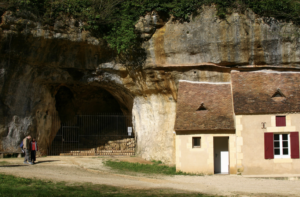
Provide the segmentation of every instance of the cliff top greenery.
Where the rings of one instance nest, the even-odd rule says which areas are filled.
[[[113,49],[120,53],[125,53],[129,52],[134,48],[141,43],[135,31],[134,25],[140,17],[154,10],[167,17],[173,16],[174,20],[183,21],[190,21],[191,15],[195,15],[201,11],[203,5],[216,5],[217,11],[217,15],[221,18],[226,18],[226,15],[233,11],[243,12],[248,8],[252,9],[255,13],[262,16],[273,17],[280,20],[291,21],[298,25],[300,24],[300,0],[0,0],[0,6],[13,11],[22,11],[35,14],[36,18],[45,24],[53,25],[55,20],[65,15],[68,15],[86,22],[87,24],[83,28],[91,31],[97,36],[105,39]]]

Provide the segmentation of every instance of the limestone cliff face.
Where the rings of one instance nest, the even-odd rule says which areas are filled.
[[[147,64],[156,67],[184,66],[211,65],[207,63],[222,66],[241,66],[260,67],[271,66],[290,67],[295,68],[299,67],[299,35],[298,37],[299,28],[290,23],[282,23],[272,18],[260,18],[252,12],[248,11],[244,14],[234,13],[226,18],[226,20],[221,20],[217,18],[215,9],[211,8],[206,8],[202,13],[189,23],[178,23],[170,21],[165,24],[162,28],[158,29],[150,40],[144,44],[148,51],[148,55]]]
[[[71,113],[88,113],[94,110],[103,110],[103,99],[105,95],[111,94],[118,104],[110,104],[119,106],[120,110],[125,114],[132,114],[134,130],[137,137],[137,154],[147,159],[161,160],[167,163],[175,163],[175,137],[174,129],[177,95],[177,88],[179,80],[224,82],[230,81],[230,70],[235,69],[251,69],[259,67],[264,67],[297,69],[300,65],[300,40],[297,36],[300,28],[288,23],[283,23],[271,18],[260,18],[250,11],[243,14],[234,13],[228,16],[226,20],[221,20],[216,17],[216,11],[214,7],[206,7],[202,13],[189,23],[181,23],[170,20],[163,22],[155,12],[139,19],[136,26],[145,40],[143,46],[146,53],[145,61],[133,69],[117,59],[102,39],[93,37],[90,32],[80,29],[82,23],[71,18],[66,18],[56,22],[54,26],[46,26],[11,12],[4,13],[0,27],[0,125],[0,151],[16,151],[21,140],[26,134],[32,134],[38,138],[42,153],[46,154],[49,146],[59,128],[52,124],[53,114],[57,114],[58,93],[62,87],[69,89],[73,105],[67,109],[75,109]],[[89,107],[83,109],[79,103],[90,103],[97,107],[93,109]],[[114,110],[114,108],[104,110]]]

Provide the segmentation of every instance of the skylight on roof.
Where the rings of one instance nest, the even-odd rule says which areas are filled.
[[[198,107],[197,111],[204,111],[208,109],[204,106],[204,103],[200,103],[202,104]]]
[[[281,91],[280,89],[276,89],[278,90],[273,94],[272,98],[279,97],[285,97],[285,96]]]

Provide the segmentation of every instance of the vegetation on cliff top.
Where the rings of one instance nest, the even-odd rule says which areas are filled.
[[[87,22],[83,28],[89,30],[97,36],[102,37],[109,43],[110,47],[114,49],[119,53],[127,52],[136,47],[141,43],[135,31],[134,25],[140,17],[151,11],[155,10],[167,18],[173,16],[174,20],[185,21],[189,21],[192,15],[196,15],[201,9],[203,5],[208,5],[215,4],[217,9],[217,15],[221,18],[225,18],[227,14],[233,11],[243,12],[250,7],[256,14],[263,16],[274,17],[280,20],[291,21],[298,25],[300,24],[300,4],[299,0],[2,0],[3,4],[7,4],[6,8],[15,11],[25,11],[33,13],[40,20],[45,24],[53,25],[55,20],[66,14]]]

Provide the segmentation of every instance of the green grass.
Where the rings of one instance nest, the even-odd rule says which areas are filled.
[[[181,171],[177,171],[176,173],[176,167],[171,167],[166,165],[162,165],[162,162],[160,161],[153,161],[152,160],[153,164],[146,164],[134,163],[119,161],[115,161],[109,160],[104,162],[105,165],[112,168],[113,169],[125,172],[131,171],[129,172],[136,172],[140,173],[153,174],[173,175],[195,175],[202,176],[205,174],[201,173],[197,174],[187,173]]]
[[[0,166],[6,165],[10,164],[8,162],[4,161],[0,161]]]
[[[162,189],[148,190],[137,190],[118,187],[115,187],[104,185],[82,184],[70,185],[64,182],[54,183],[49,181],[45,181],[33,179],[21,178],[15,177],[13,176],[0,174],[0,196],[6,196],[4,197],[15,196],[28,196],[32,197],[39,196],[37,197],[50,196],[89,196],[108,196],[120,197],[125,196],[129,197],[146,196],[172,196],[177,197],[181,196],[194,197],[200,197],[209,196],[204,194],[196,193],[180,193],[173,190]]]
[[[162,164],[163,164],[163,162],[158,160],[153,160],[150,162],[152,162],[157,165]]]

